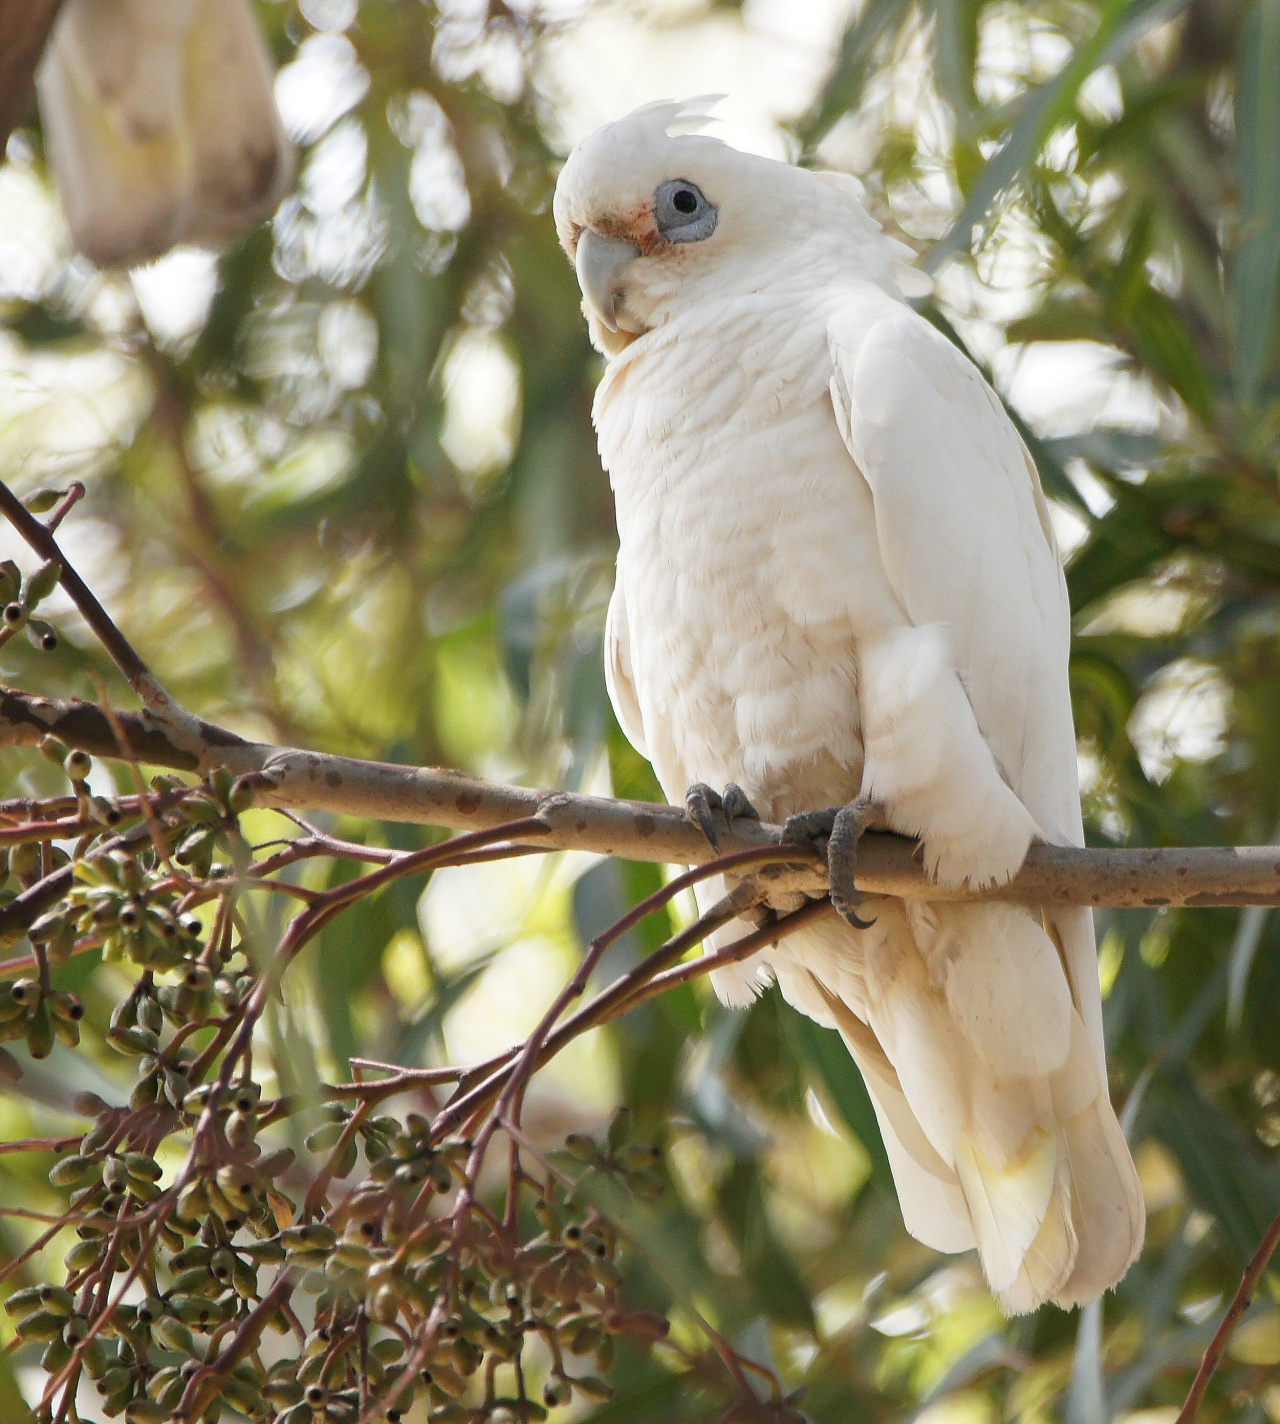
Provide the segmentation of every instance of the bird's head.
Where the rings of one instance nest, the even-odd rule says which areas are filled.
[[[558,180],[553,208],[559,237],[576,270],[593,341],[605,354],[616,355],[638,336],[698,303],[785,281],[802,270],[821,279],[841,270],[888,283],[910,252],[884,236],[859,202],[860,185],[848,175],[816,172],[739,151],[696,130],[705,120],[705,101],[649,105],[588,135],[572,152]]]

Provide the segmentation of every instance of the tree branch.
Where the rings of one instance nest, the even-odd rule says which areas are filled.
[[[469,830],[486,828],[536,814],[550,829],[541,844],[550,849],[576,849],[641,861],[694,865],[712,859],[713,851],[679,808],[498,784],[445,768],[414,768],[250,742],[221,727],[191,717],[178,734],[169,721],[146,711],[112,713],[139,762],[202,774],[222,765],[255,783],[257,805]],[[1036,845],[1019,874],[1008,885],[982,891],[936,885],[928,880],[913,843],[895,835],[868,834],[859,849],[858,883],[865,893],[945,901],[1001,900],[1040,905],[1137,906],[1280,905],[1280,847],[1247,847],[1091,850]],[[33,744],[48,732],[96,756],[119,759],[122,755],[110,720],[99,706],[83,701],[46,699],[0,686],[0,745]],[[772,889],[822,893],[827,886],[825,866],[798,846],[794,866],[778,866],[759,872]],[[780,844],[781,827],[740,821],[720,835],[722,853]]]

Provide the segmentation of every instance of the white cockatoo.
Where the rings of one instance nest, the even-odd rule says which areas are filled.
[[[37,78],[46,145],[76,251],[103,267],[127,267],[155,258],[179,242],[218,248],[271,212],[293,179],[294,155],[274,102],[274,68],[249,0],[65,0]]]
[[[853,836],[873,803],[892,830],[921,838],[928,871],[944,884],[1006,882],[1018,869],[1032,839],[1082,845],[1076,753],[1068,685],[1069,610],[1060,560],[1035,466],[997,398],[974,365],[902,299],[928,283],[861,206],[856,180],[744,154],[703,133],[688,105],[655,105],[600,129],[575,148],[559,178],[554,208],[559,236],[578,273],[591,336],[608,361],[593,406],[601,453],[615,493],[620,549],[606,632],[607,686],[621,726],[677,803],[692,783],[729,784],[771,822],[853,802]],[[988,1282],[1006,1312],[1090,1302],[1122,1277],[1142,1245],[1145,1213],[1136,1172],[1108,1095],[1095,941],[1089,910],[864,899],[865,929],[833,916],[715,977],[722,999],[741,1004],[771,975],[792,1005],[842,1034],[873,1099],[908,1231],[940,1252],[977,1248]]]

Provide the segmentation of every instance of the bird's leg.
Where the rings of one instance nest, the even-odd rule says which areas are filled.
[[[867,929],[875,920],[864,920],[856,912],[863,899],[855,883],[858,844],[862,835],[872,824],[883,823],[883,813],[877,803],[864,799],[858,799],[844,806],[818,811],[799,813],[788,818],[783,827],[784,839],[797,843],[814,846],[827,857],[831,901],[834,908],[854,928]]]
[[[715,823],[715,813],[720,812],[728,828],[731,832],[735,821],[744,819],[759,820],[760,816],[741,787],[737,783],[729,782],[722,795],[705,783],[696,783],[686,792],[685,803],[687,816],[701,831],[716,852],[720,850],[719,835]]]

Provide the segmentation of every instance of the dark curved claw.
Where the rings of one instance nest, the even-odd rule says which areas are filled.
[[[722,795],[705,783],[694,783],[685,794],[686,814],[701,831],[715,851],[720,851],[719,834],[716,824],[715,813],[721,814],[728,829],[732,831],[735,821],[748,819],[759,821],[760,816],[743,789],[737,783],[728,782]]]
[[[831,903],[842,918],[854,928],[867,930],[875,920],[865,920],[856,913],[863,898],[856,887],[857,850],[859,839],[876,817],[878,809],[873,802],[860,799],[841,807],[800,813],[788,818],[783,827],[784,840],[815,847],[827,856]]]
[[[856,888],[855,876],[859,841],[874,817],[876,808],[871,802],[859,799],[840,808],[835,813],[827,849],[831,903],[845,921],[858,930],[870,928],[876,920],[864,920],[856,912],[862,901],[861,893]]]
[[[687,816],[701,831],[713,850],[719,852],[719,835],[715,825],[714,814],[723,809],[723,798],[707,784],[698,782],[690,786],[685,795],[685,807]]]

